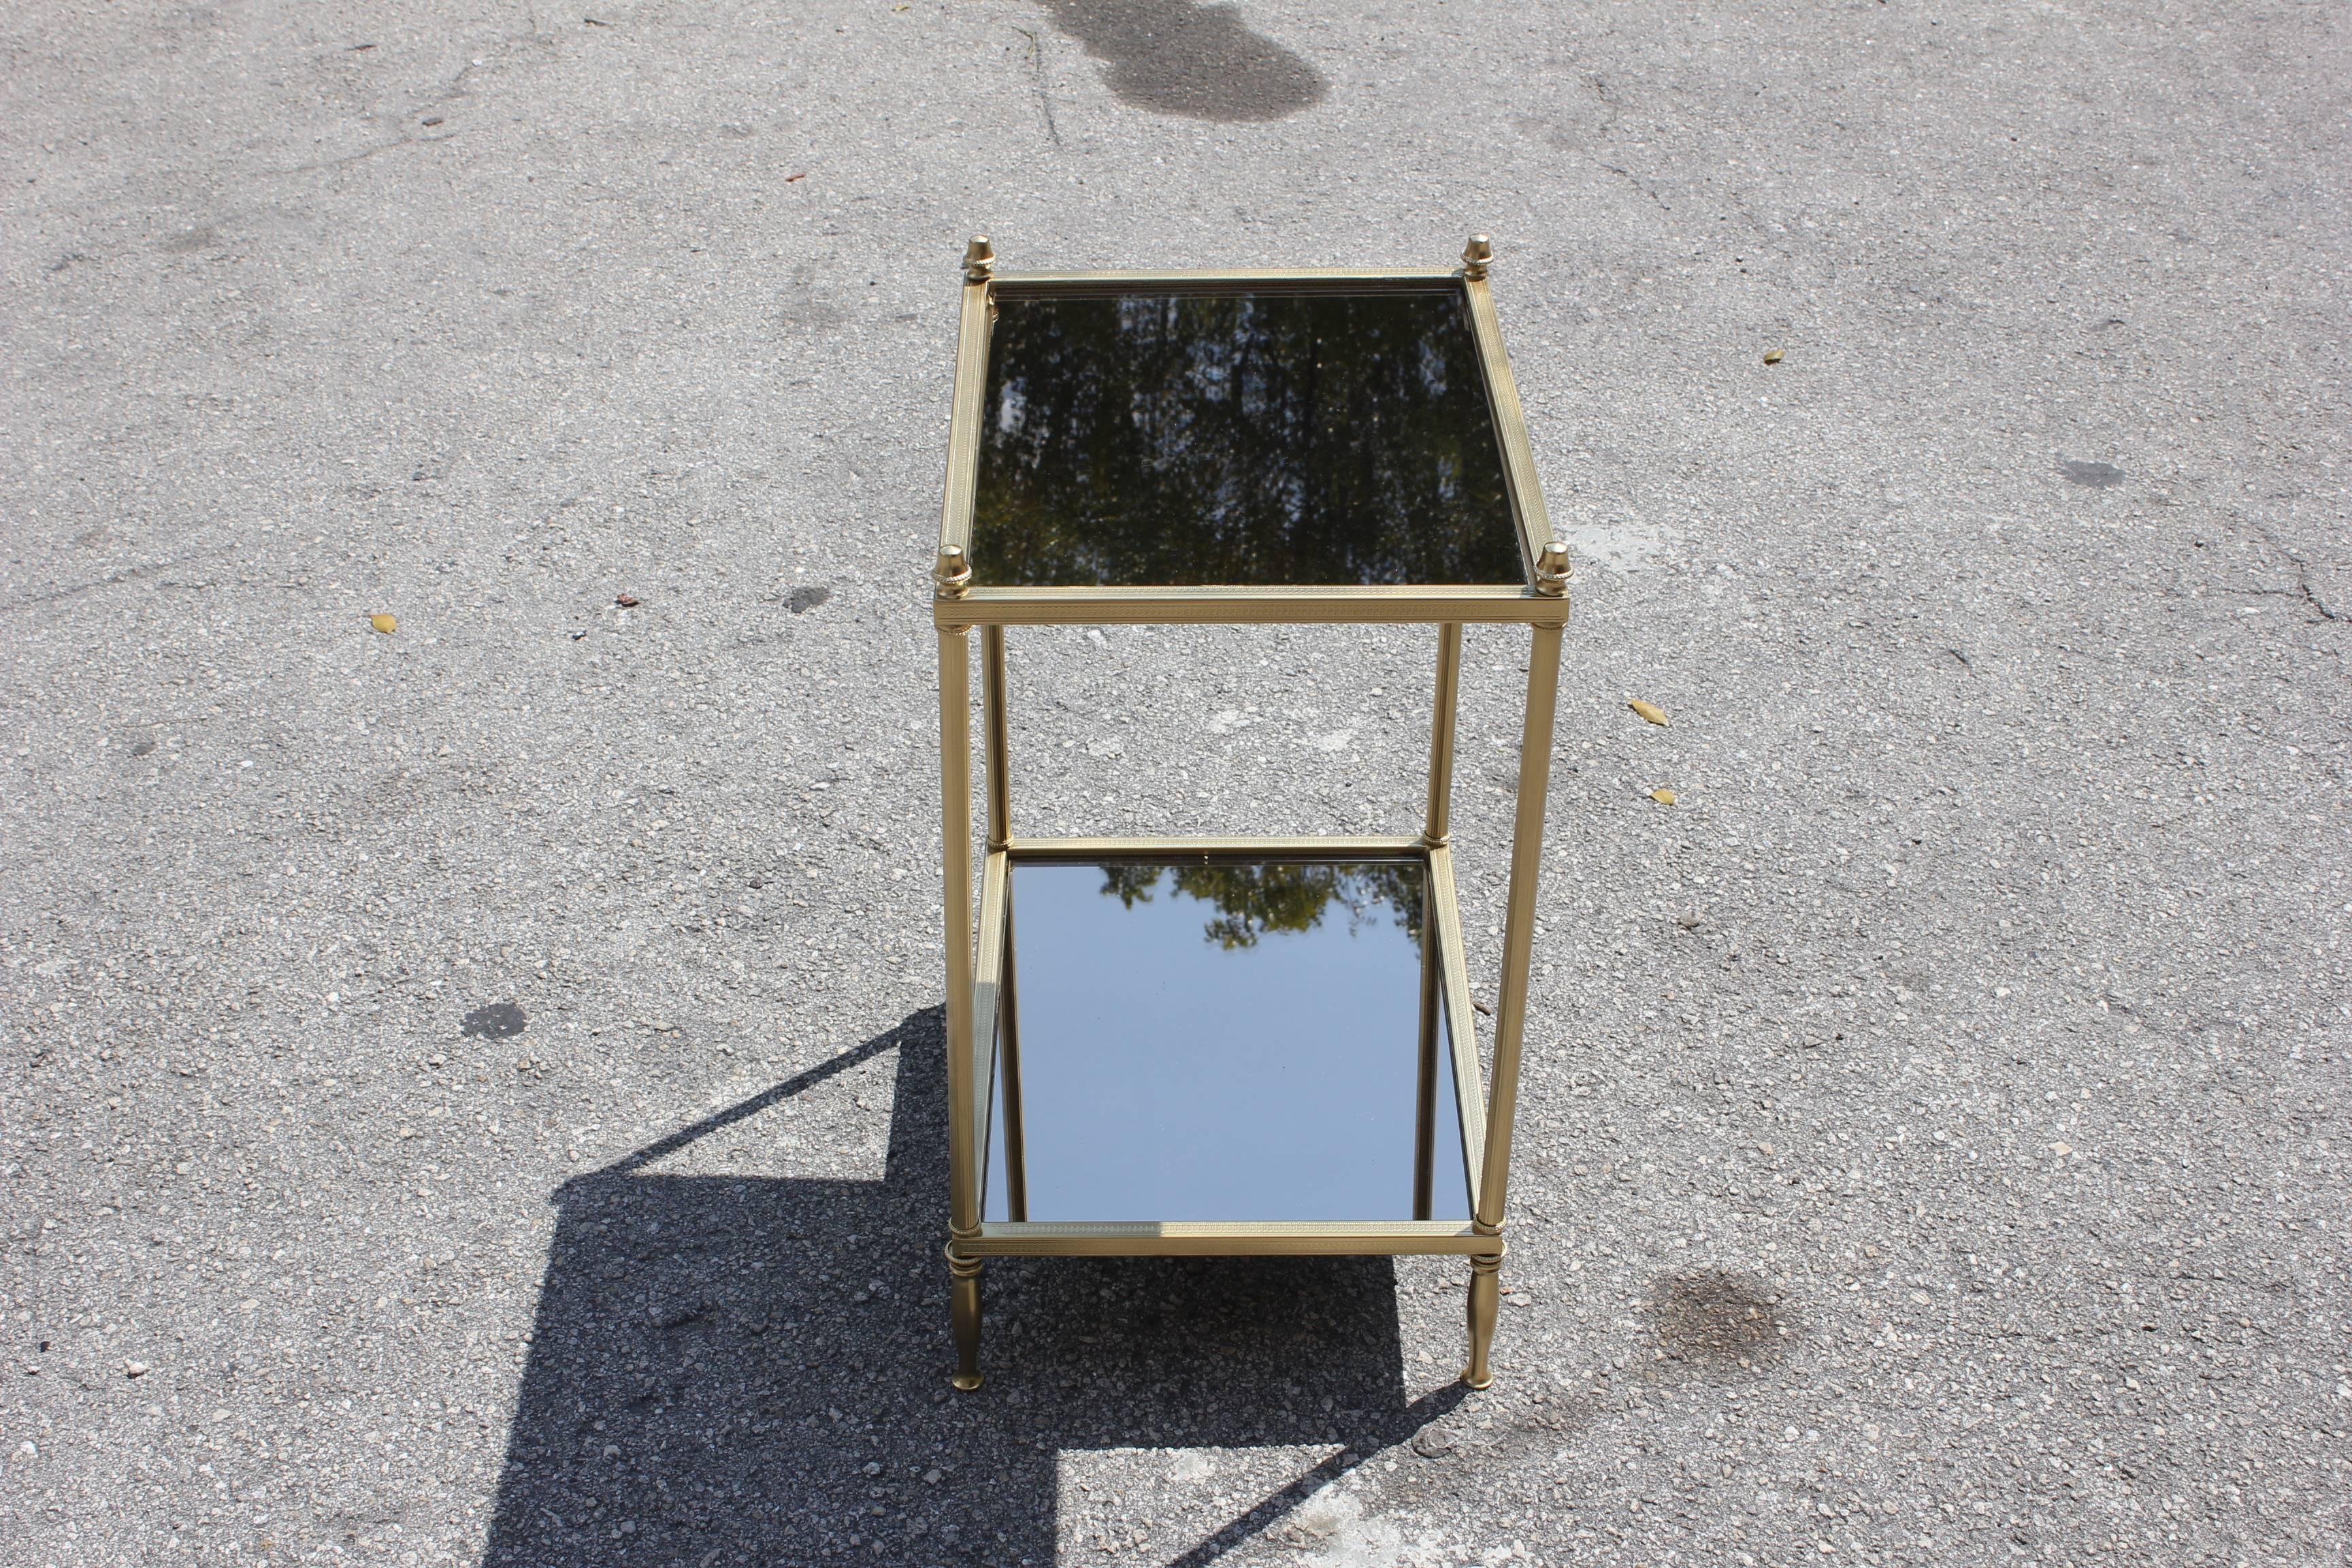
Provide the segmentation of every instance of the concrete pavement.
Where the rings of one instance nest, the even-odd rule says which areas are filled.
[[[824,0],[801,5],[19,5],[4,17],[0,799],[0,1563],[2281,1563],[2336,1562],[2352,1531],[2352,1257],[2347,1249],[2347,89],[2352,58],[2341,7],[2098,4],[1628,6]],[[1549,494],[1578,563],[1497,1385],[1459,1390],[1463,1269],[1429,1263],[992,1266],[987,1388],[948,1398],[933,699],[926,601],[962,239],[987,231],[1007,266],[1447,264],[1474,228],[1495,237],[1496,287]],[[1412,821],[1429,698],[1426,636],[1106,630],[1015,638],[1020,799],[1038,826],[1353,829]],[[1492,985],[1518,647],[1473,634],[1459,807],[1479,985]]]

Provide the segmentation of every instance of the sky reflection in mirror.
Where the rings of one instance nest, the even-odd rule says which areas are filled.
[[[1467,308],[1458,289],[1384,293],[1150,294],[998,300],[985,394],[971,557],[973,582],[982,585],[1516,584],[1526,581]]]
[[[1028,1218],[1033,1221],[1382,1221],[1412,1217],[1423,868],[1417,862],[1248,864],[1020,864],[1013,869],[1013,950]],[[1467,1190],[1450,1057],[1441,1031],[1434,1111],[1433,1219],[1467,1219]],[[990,1127],[986,1218],[1009,1219],[1002,1072]]]

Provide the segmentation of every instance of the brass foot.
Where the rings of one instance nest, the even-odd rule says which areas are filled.
[[[966,1392],[976,1390],[983,1384],[979,1363],[982,1321],[981,1274],[982,1266],[980,1258],[961,1256],[950,1247],[947,1255],[951,1275],[951,1318],[959,1367],[951,1379],[952,1387]]]
[[[1475,1390],[1485,1390],[1494,1380],[1489,1358],[1498,1314],[1500,1255],[1472,1257],[1473,1275],[1467,1300],[1467,1310],[1470,1347],[1470,1363],[1462,1375],[1463,1384]]]

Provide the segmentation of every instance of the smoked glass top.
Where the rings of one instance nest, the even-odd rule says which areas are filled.
[[[1097,864],[1016,864],[1011,876],[1012,960],[1002,1002],[989,1133],[985,1217],[1040,1221],[1382,1221],[1469,1217],[1464,1152],[1442,1011],[1428,1101],[1433,1203],[1426,1217],[1413,1215],[1421,1074],[1423,868],[1419,862],[1221,864],[1123,861]]]
[[[983,585],[1517,584],[1526,580],[1467,306],[1458,289],[1359,294],[1294,292],[999,298],[988,369],[971,555],[973,583]]]

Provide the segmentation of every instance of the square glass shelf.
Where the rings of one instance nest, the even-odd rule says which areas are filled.
[[[1242,860],[1197,858],[1012,863],[1007,900],[1008,946],[987,1126],[983,1218],[1035,1222],[1364,1222],[1468,1219],[1471,1208],[1452,1046],[1442,1003],[1427,1042],[1423,1032],[1424,942],[1431,942],[1427,863],[1416,857],[1373,860]],[[1415,1215],[1416,1169],[1429,1169],[1431,1207]]]
[[[1437,279],[1414,288],[1205,291],[1139,285],[1133,292],[1008,292],[996,297],[980,418],[970,558],[974,587],[1522,585],[1527,571],[1472,312],[1461,282]]]

